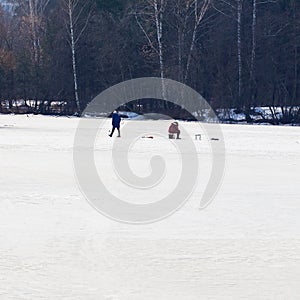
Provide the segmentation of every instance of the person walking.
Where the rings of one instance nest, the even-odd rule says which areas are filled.
[[[118,131],[118,137],[121,137],[120,132],[120,126],[121,118],[117,111],[115,110],[112,115],[112,130],[110,134],[109,135],[111,138],[116,128]]]

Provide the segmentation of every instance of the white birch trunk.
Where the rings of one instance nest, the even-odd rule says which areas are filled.
[[[293,105],[296,104],[297,98],[298,78],[298,47],[296,44],[294,47],[294,83],[293,100]]]
[[[166,98],[166,88],[164,79],[165,77],[164,63],[163,48],[162,40],[163,32],[163,20],[164,4],[165,6],[164,0],[160,0],[160,9],[158,6],[158,1],[154,0],[153,5],[154,3],[154,10],[155,16],[156,28],[158,47],[159,60],[160,68],[160,75],[162,82],[162,92],[163,98]]]
[[[38,48],[39,44],[37,38],[36,23],[36,19],[37,17],[35,7],[36,7],[36,3],[32,3],[35,1],[33,0],[29,0],[29,12],[31,31],[32,37],[33,55],[33,62],[34,60],[35,64],[38,64],[39,60],[39,50]]]
[[[189,2],[184,3],[183,4],[181,0],[177,0],[176,5],[176,10],[177,24],[176,22],[177,37],[178,57],[177,56],[178,64],[178,77],[177,77],[179,82],[183,82],[184,74],[183,62],[184,52],[184,48],[183,50],[185,40],[185,36],[188,18],[189,14],[188,14],[190,6]]]
[[[237,42],[238,62],[238,97],[239,103],[240,103],[242,91],[242,83],[243,85],[242,78],[242,53],[241,49],[242,47],[241,30],[242,10],[242,0],[237,0]]]
[[[190,69],[192,58],[193,51],[195,46],[197,32],[200,24],[211,3],[211,0],[204,0],[204,1],[200,10],[200,12],[198,12],[198,0],[195,0],[194,5],[195,3],[194,14],[195,18],[194,25],[191,42],[187,59],[186,67],[185,69],[184,84],[187,81]]]
[[[83,3],[83,6],[79,8],[79,0],[63,0],[65,7],[65,12],[68,18],[66,21],[70,40],[69,39],[71,49],[72,59],[73,80],[74,90],[75,102],[78,114],[82,113],[81,112],[81,104],[79,98],[78,87],[78,83],[77,68],[78,70],[76,55],[76,45],[87,26],[92,12],[92,8],[90,7],[88,14],[85,20],[80,27],[78,24],[81,15],[84,10],[85,5],[87,5],[87,2]]]
[[[253,0],[252,5],[252,47],[251,52],[250,71],[250,85],[249,83],[250,88],[250,92],[251,104],[255,103],[254,102],[254,97],[255,77],[255,68],[256,48],[256,33],[257,13],[257,0]]]
[[[178,31],[178,81],[181,82],[183,78],[182,77],[182,52],[183,36],[182,30],[179,26]]]
[[[50,1],[51,0],[28,0],[28,6],[26,1],[23,6],[24,12],[28,17],[29,21],[30,33],[30,38],[32,45],[32,59],[34,63],[36,66],[40,64],[41,56],[40,40],[41,30],[43,23],[44,16],[44,12],[46,8]]]
[[[297,21],[296,17],[296,13],[295,2],[293,2],[293,22],[294,40],[294,87],[292,101],[292,105],[296,105],[298,93],[297,94],[298,88],[298,43],[296,42],[297,40],[298,32],[296,26]]]
[[[252,17],[252,44],[251,59],[250,74],[250,78],[251,84],[253,84],[255,68],[256,47],[256,32],[257,14],[257,1],[255,0],[253,0]]]
[[[73,4],[71,0],[68,0],[68,5],[69,25],[70,35],[71,45],[72,59],[73,75],[74,91],[76,107],[77,107],[77,111],[80,112],[80,103],[78,93],[78,88],[77,73],[76,54],[76,46],[74,33],[74,29],[73,12],[74,8]]]

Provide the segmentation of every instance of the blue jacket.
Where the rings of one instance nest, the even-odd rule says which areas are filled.
[[[118,127],[120,126],[121,118],[118,113],[113,113],[112,118],[112,124],[114,127]]]

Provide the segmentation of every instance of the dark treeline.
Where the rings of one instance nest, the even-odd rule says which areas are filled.
[[[235,108],[244,112],[246,116],[250,116],[252,107],[262,106],[275,107],[299,107],[300,5],[300,1],[290,0],[143,0],[6,0],[6,5],[0,9],[0,96],[2,111],[24,110],[45,113],[51,112],[51,103],[57,106],[54,110],[70,114],[80,111],[100,92],[115,84],[128,79],[149,76],[157,76],[174,79],[190,86],[203,95],[213,108]],[[15,100],[22,101],[22,109],[14,107]],[[299,110],[292,109],[293,113],[299,118]]]

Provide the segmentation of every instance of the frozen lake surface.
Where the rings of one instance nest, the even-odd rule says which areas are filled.
[[[226,170],[222,186],[212,203],[205,210],[199,210],[199,199],[209,167],[209,147],[204,135],[202,140],[195,142],[199,157],[201,175],[198,186],[187,203],[173,215],[159,222],[146,225],[131,225],[118,223],[105,217],[92,208],[81,193],[74,174],[73,157],[73,141],[78,122],[78,118],[60,118],[40,116],[22,116],[0,115],[0,154],[1,160],[0,189],[0,299],[50,299],[90,300],[181,299],[299,299],[300,261],[300,127],[283,127],[236,125],[222,125],[226,150]],[[134,171],[141,174],[147,166],[148,154],[171,151],[169,143],[154,135],[154,139],[140,139],[132,149],[131,164]],[[95,146],[95,161],[100,160],[110,151],[113,140],[107,136],[111,121],[107,119]],[[117,193],[124,194],[121,187],[117,187],[107,159],[106,184]],[[153,122],[164,122],[167,129],[169,121],[131,121],[150,135]],[[195,123],[180,123],[192,135],[198,132]],[[125,127],[119,142],[126,140]],[[148,196],[159,197],[161,191],[157,191]],[[187,137],[183,136],[179,142],[184,143]]]

